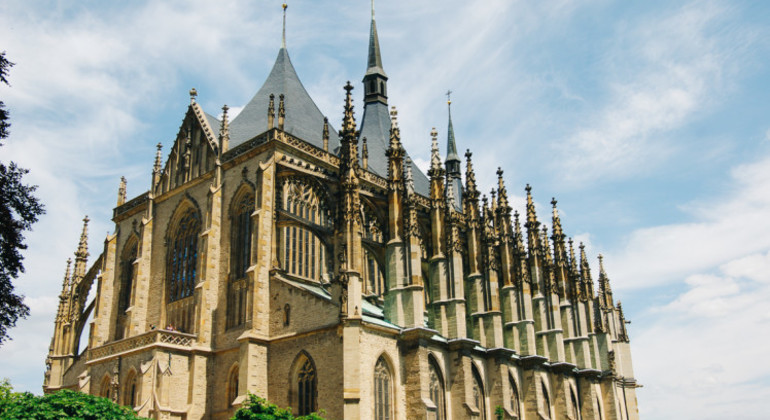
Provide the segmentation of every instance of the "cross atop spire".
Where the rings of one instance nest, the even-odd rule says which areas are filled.
[[[286,12],[288,5],[285,3],[282,4],[283,12],[283,20],[282,39],[281,48],[286,48]]]

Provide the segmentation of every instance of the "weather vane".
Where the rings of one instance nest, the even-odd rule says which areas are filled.
[[[446,93],[448,105],[449,103],[451,106],[451,95],[452,91],[450,90],[449,89]]]

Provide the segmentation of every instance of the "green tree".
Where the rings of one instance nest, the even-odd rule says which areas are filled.
[[[282,409],[253,394],[249,394],[249,400],[245,402],[244,406],[236,412],[232,420],[324,420],[322,417],[314,413],[307,416],[297,417],[293,416],[290,409]]]
[[[8,338],[7,330],[15,326],[18,319],[27,317],[29,309],[23,302],[24,297],[15,293],[12,279],[16,279],[24,271],[22,251],[26,249],[23,233],[30,230],[32,226],[44,212],[44,207],[33,194],[37,187],[24,184],[22,177],[30,171],[19,167],[12,161],[8,166],[0,161],[0,346]],[[0,100],[0,147],[9,134],[9,114],[3,101]],[[0,82],[8,85],[7,75],[9,70],[14,64],[8,61],[3,51],[0,55]]]
[[[64,390],[42,396],[36,396],[30,393],[14,393],[8,381],[4,380],[0,384],[0,418],[7,420],[97,420],[105,419],[124,420],[134,420],[141,419],[130,408],[119,405],[106,398],[98,397],[74,391]]]

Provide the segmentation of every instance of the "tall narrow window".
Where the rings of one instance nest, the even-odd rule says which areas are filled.
[[[596,401],[596,407],[598,414],[599,420],[603,420],[604,419],[602,411],[602,407],[601,402],[597,396]]]
[[[254,211],[254,195],[246,194],[237,201],[233,207],[231,217],[232,217],[231,274],[231,279],[236,280],[245,277],[246,271],[251,264],[251,215]]]
[[[138,246],[135,239],[130,238],[124,247],[120,260],[120,287],[118,297],[118,307],[116,324],[115,329],[115,339],[122,339],[125,335],[126,324],[127,318],[126,311],[131,303],[131,295],[134,278],[134,264],[137,257]]]
[[[445,393],[443,378],[435,361],[431,356],[429,364],[429,389],[430,397],[435,406],[436,406],[437,420],[446,420]]]
[[[199,215],[193,209],[189,209],[180,219],[169,238],[169,251],[167,263],[168,295],[168,301],[173,302],[187,297],[192,296],[197,278],[198,239],[201,224]]]
[[[299,367],[295,377],[297,388],[297,405],[298,415],[307,415],[316,411],[317,381],[316,371],[314,365],[310,359],[303,354],[298,364]]]
[[[138,405],[138,395],[137,378],[135,373],[131,372],[128,377],[122,397],[124,399],[123,404],[132,408]]]
[[[520,402],[517,387],[512,375],[509,374],[510,395],[509,400],[510,398],[511,411],[517,416],[519,416],[520,410]]]
[[[580,419],[579,410],[577,399],[574,390],[571,389],[570,392],[572,407],[572,418],[576,420]]]
[[[318,235],[320,231],[328,231],[332,226],[325,198],[325,193],[322,188],[299,178],[282,178],[278,189],[279,219],[277,232],[280,236],[278,254],[281,260],[281,266],[286,274],[305,279],[317,281],[328,281],[329,261],[325,261],[325,244]]]
[[[390,371],[384,358],[380,357],[375,366],[374,379],[375,387],[374,391],[375,399],[375,420],[389,420],[393,419],[392,388],[392,384]]]
[[[544,382],[541,385],[541,389],[543,396],[543,405],[541,408],[542,414],[546,420],[551,420],[551,405],[550,400],[546,386]]]
[[[487,416],[486,410],[484,389],[483,389],[481,377],[475,366],[472,368],[473,378],[473,401],[476,407],[480,411],[480,420],[486,420]]]
[[[234,366],[231,370],[228,380],[227,390],[228,402],[228,406],[233,406],[233,403],[239,394],[239,370],[238,366]]]

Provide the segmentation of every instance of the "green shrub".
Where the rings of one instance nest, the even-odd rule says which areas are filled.
[[[290,409],[282,409],[273,404],[268,403],[265,399],[259,397],[253,394],[249,394],[249,400],[245,402],[244,407],[240,408],[235,414],[232,420],[324,420],[322,417],[314,413],[307,416],[297,417],[293,416]]]

